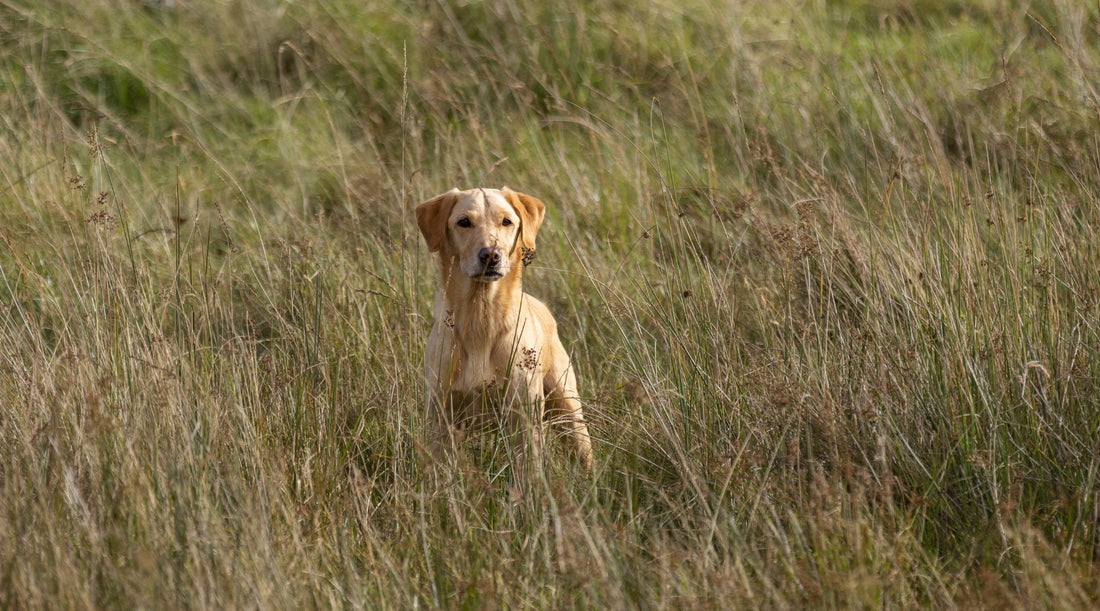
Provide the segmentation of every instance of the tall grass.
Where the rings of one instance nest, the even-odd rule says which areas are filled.
[[[996,2],[572,3],[539,9],[511,3],[57,2],[42,7],[4,0],[0,13],[0,607],[739,607],[954,606],[1091,607],[1100,601],[1100,301],[1100,169],[1098,7],[1071,1],[1014,5]],[[586,479],[555,453],[530,499],[508,499],[508,461],[492,434],[472,439],[454,464],[437,464],[426,450],[421,357],[437,278],[411,217],[413,205],[453,186],[508,184],[550,204],[526,289],[550,303],[575,362],[596,443],[597,470]]]

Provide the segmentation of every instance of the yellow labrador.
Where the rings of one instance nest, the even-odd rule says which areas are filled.
[[[442,287],[434,299],[434,322],[425,353],[425,369],[433,418],[447,434],[489,412],[503,416],[522,437],[522,447],[529,447],[531,461],[539,460],[543,442],[543,424],[547,420],[568,434],[574,455],[585,471],[590,469],[593,461],[590,438],[577,392],[576,379],[568,355],[559,338],[556,323],[546,305],[522,291],[522,271],[534,254],[535,238],[544,217],[545,205],[538,199],[506,188],[494,189],[451,190],[416,207],[417,223],[431,253],[439,253]]]

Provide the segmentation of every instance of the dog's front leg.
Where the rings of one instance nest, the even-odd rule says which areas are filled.
[[[455,391],[456,349],[453,337],[445,323],[437,320],[430,334],[425,353],[425,376],[428,392],[427,426],[431,456],[436,465],[449,466],[456,464],[458,449],[464,436],[459,426],[465,423],[469,401],[465,393]]]
[[[523,495],[529,494],[535,480],[541,472],[546,433],[544,420],[545,402],[541,388],[534,383],[531,371],[513,371],[514,384],[510,384],[505,402],[508,407],[509,432],[515,441],[513,492]]]

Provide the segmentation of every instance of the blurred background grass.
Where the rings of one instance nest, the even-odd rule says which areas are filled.
[[[953,606],[1089,607],[1098,603],[1100,398],[1099,243],[1100,21],[1095,3],[893,1],[566,3],[552,7],[511,2],[53,2],[46,6],[0,0],[0,557],[0,605],[5,607],[476,606],[740,607]],[[516,506],[506,499],[507,465],[494,439],[474,439],[460,465],[434,465],[424,450],[421,354],[437,278],[413,223],[411,207],[443,190],[508,185],[543,199],[550,207],[526,289],[550,303],[575,362],[596,441],[598,472],[588,481],[554,456],[538,496]]]

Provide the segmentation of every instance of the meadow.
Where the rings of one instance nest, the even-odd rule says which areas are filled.
[[[787,0],[521,3],[514,0],[444,1],[0,0],[0,608],[1089,608],[1100,603],[1100,6],[1082,1]],[[414,222],[414,205],[453,187],[506,185],[544,200],[549,210],[524,287],[549,304],[575,362],[598,462],[590,478],[554,451],[529,498],[513,501],[505,445],[492,433],[472,437],[454,463],[440,464],[429,450],[421,363],[438,277]]]

